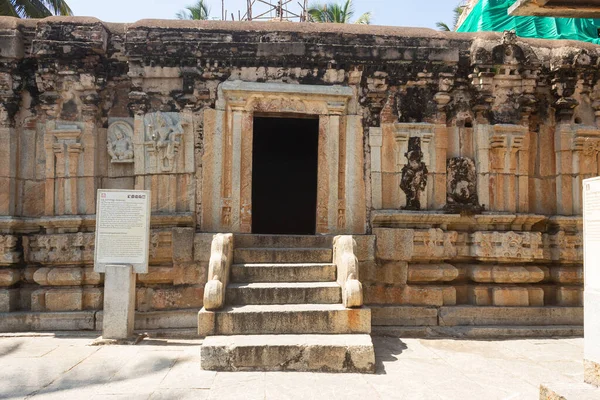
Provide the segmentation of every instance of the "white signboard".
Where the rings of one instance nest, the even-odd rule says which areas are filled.
[[[106,190],[100,189],[97,193],[95,250],[95,258],[94,271],[99,272],[105,272],[107,265],[133,265],[135,273],[148,273],[149,238],[150,228],[150,191],[128,190]]]

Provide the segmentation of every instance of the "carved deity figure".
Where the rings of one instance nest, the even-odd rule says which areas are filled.
[[[476,182],[477,179],[475,165],[472,159],[465,157],[457,157],[447,160],[447,203],[444,208],[447,212],[456,213],[479,213],[483,211],[484,207],[479,204]]]
[[[169,116],[157,111],[154,115],[153,121],[148,124],[151,139],[161,167],[163,171],[173,171],[175,157],[180,143],[179,137],[183,135],[183,130],[180,123],[175,123]]]
[[[133,146],[129,132],[131,129],[127,123],[123,122],[116,122],[109,127],[109,137],[107,142],[108,152],[111,157],[111,163],[128,163],[133,162],[134,155]]]
[[[406,206],[402,209],[409,210],[421,210],[420,198],[420,194],[426,188],[428,171],[425,164],[422,160],[423,156],[421,149],[421,139],[418,137],[413,137],[409,139],[408,152],[404,154],[408,162],[402,169],[402,173],[400,187],[406,195]]]

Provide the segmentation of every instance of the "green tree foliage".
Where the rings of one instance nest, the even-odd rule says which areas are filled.
[[[177,19],[188,20],[205,20],[209,19],[210,9],[205,0],[198,0],[194,5],[188,6],[183,10],[179,11],[176,15]]]
[[[336,3],[328,3],[324,4],[320,3],[314,3],[308,8],[309,21],[320,23],[350,23],[354,13],[352,2],[352,0],[346,0],[343,4]],[[371,24],[371,13],[367,12],[358,17],[354,23],[361,24]]]
[[[453,10],[453,21],[452,28],[445,23],[443,22],[437,22],[436,25],[439,30],[444,31],[454,31],[456,28],[459,19],[465,9],[465,5],[457,5]]]
[[[10,16],[20,18],[42,18],[54,15],[58,15],[69,16],[73,14],[65,0],[0,0],[0,15],[5,16]]]

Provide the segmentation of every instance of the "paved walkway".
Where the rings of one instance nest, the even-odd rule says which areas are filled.
[[[136,346],[88,346],[93,337],[47,335],[39,337],[0,335],[0,399],[127,399],[219,399],[357,399],[361,400],[382,399],[538,399],[540,382],[572,381],[583,382],[583,339],[562,339],[490,341],[374,338],[377,358],[377,375],[276,372],[219,373],[201,370],[199,366],[200,340],[146,339]]]

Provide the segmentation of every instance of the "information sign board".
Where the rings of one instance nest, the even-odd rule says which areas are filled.
[[[147,273],[148,269],[150,222],[150,191],[128,190],[114,190],[100,189],[97,193],[95,252],[95,258],[94,271],[99,272],[106,272],[106,265],[132,265],[136,273]]]

